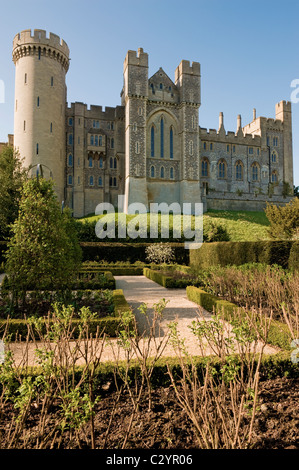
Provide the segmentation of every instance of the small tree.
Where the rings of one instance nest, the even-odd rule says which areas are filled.
[[[62,290],[67,288],[78,270],[81,259],[81,250],[74,231],[71,217],[68,210],[62,211],[53,189],[53,182],[42,179],[30,179],[24,185],[20,202],[19,215],[12,228],[12,236],[8,244],[6,271],[9,277],[9,281],[16,301],[20,293],[24,302],[27,290],[41,290],[45,289]]]
[[[0,155],[0,239],[6,238],[9,234],[10,226],[17,218],[22,187],[27,177],[27,170],[22,165],[22,161],[18,153],[11,147],[6,147]]]
[[[299,220],[299,198],[293,198],[289,203],[284,206],[279,207],[274,204],[267,203],[267,206],[265,210],[266,215],[270,223],[269,233],[272,238],[277,239],[294,239],[298,238]]]
[[[148,262],[158,264],[169,264],[175,261],[175,258],[173,249],[169,243],[164,243],[160,243],[152,244],[146,248],[146,258]]]

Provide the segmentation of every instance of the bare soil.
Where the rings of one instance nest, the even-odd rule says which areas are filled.
[[[258,409],[254,425],[251,449],[299,449],[299,379],[275,378],[260,383]],[[148,402],[146,397],[142,400],[139,412],[134,419],[132,430],[126,447],[132,449],[197,449],[198,445],[191,423],[186,414],[180,407],[175,397],[174,391],[171,387],[156,389],[153,394],[153,405],[152,410],[148,412]],[[128,395],[123,394],[116,408],[116,412],[105,444],[105,436],[113,409],[116,403],[116,393],[107,389],[103,392],[100,400],[95,409],[95,428],[96,448],[119,449],[122,445],[128,427],[132,412],[132,403]],[[52,443],[55,450],[58,446],[63,449],[72,448],[88,449],[90,444],[87,444],[86,437],[81,433],[79,442],[66,432],[53,443],[53,432],[60,415],[60,408],[54,404],[50,412],[45,434],[48,438],[45,448],[50,448]],[[36,441],[33,437],[37,428],[40,409],[32,405],[26,424],[26,436],[31,436],[25,445],[27,449],[33,448]],[[5,434],[9,428],[11,417],[14,412],[11,406],[6,406],[4,413],[0,422],[0,448],[4,448],[3,443]],[[21,435],[19,447],[23,447],[22,442],[23,438]],[[88,436],[89,431],[87,426],[86,432]],[[87,441],[90,443],[90,435]],[[240,433],[244,432],[241,427]]]

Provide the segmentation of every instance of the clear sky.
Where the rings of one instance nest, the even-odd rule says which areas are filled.
[[[123,63],[127,50],[136,50],[141,46],[149,55],[149,75],[154,74],[161,66],[173,81],[175,69],[182,59],[201,62],[202,80],[202,103],[199,113],[199,123],[202,127],[218,129],[219,112],[224,112],[224,123],[226,131],[236,131],[237,115],[241,113],[243,126],[252,120],[252,109],[256,108],[257,116],[275,117],[275,103],[281,100],[291,100],[291,82],[299,77],[299,26],[299,0],[293,0],[238,0],[149,0],[58,0],[0,0],[1,9],[0,20],[0,83],[5,86],[5,102],[0,104],[0,141],[7,141],[7,133],[13,133],[14,69],[11,53],[13,36],[24,29],[42,29],[57,34],[66,41],[70,49],[71,64],[67,76],[68,102],[78,101],[104,106],[115,106],[120,104],[120,93],[123,83]],[[293,141],[295,185],[299,185],[299,103],[293,103]]]

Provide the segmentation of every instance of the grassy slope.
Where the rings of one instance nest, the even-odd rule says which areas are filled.
[[[238,211],[223,211],[211,210],[204,214],[204,221],[210,219],[226,228],[232,242],[233,241],[252,241],[269,239],[267,230],[269,225],[269,222],[264,212]],[[101,216],[90,215],[78,220],[80,220],[83,224],[86,221],[90,222],[98,220]],[[131,221],[136,216],[132,215],[127,215],[127,222]],[[170,216],[170,226],[172,226],[172,216]],[[109,217],[113,218],[113,213]]]

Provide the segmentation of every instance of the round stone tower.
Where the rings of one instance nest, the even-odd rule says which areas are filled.
[[[13,60],[16,68],[15,79],[14,144],[16,149],[18,149],[26,167],[32,166],[32,174],[36,172],[36,165],[41,164],[43,168],[45,177],[52,175],[54,181],[57,194],[60,201],[64,200],[65,175],[65,124],[66,90],[65,77],[69,67],[69,49],[66,43],[56,35],[51,32],[48,37],[45,30],[34,30],[33,35],[30,30],[25,30],[15,36],[13,43]]]

